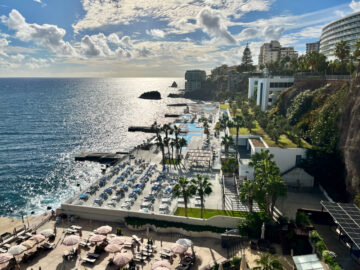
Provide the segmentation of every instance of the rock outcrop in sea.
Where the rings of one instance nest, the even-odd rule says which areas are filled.
[[[139,98],[146,99],[158,100],[161,99],[161,95],[160,92],[156,91],[148,91],[150,92],[145,92],[142,94],[141,94]]]
[[[177,88],[178,86],[176,82],[174,81],[171,86],[173,88]]]

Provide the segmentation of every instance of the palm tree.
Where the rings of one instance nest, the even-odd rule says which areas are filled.
[[[161,127],[159,124],[158,125],[156,120],[151,126],[151,129],[155,131],[157,137],[158,137],[160,133]]]
[[[282,178],[278,174],[277,176],[276,174],[271,176],[266,184],[266,190],[268,194],[268,198],[270,215],[273,216],[275,205],[276,202],[279,197],[285,197],[287,194],[287,187],[284,182]]]
[[[255,196],[256,189],[256,185],[255,183],[250,181],[251,180],[246,180],[248,181],[244,181],[240,186],[240,192],[239,197],[242,203],[248,203],[249,210],[250,214],[253,210],[253,203]]]
[[[209,178],[207,177],[203,177],[199,174],[198,174],[196,179],[192,179],[191,181],[192,183],[196,188],[196,196],[197,194],[200,198],[201,204],[201,218],[203,218],[203,212],[205,208],[204,205],[204,197],[210,195],[212,192],[212,185],[209,181]]]
[[[228,128],[229,117],[226,115],[224,113],[220,119],[219,118],[220,130],[225,130],[226,128],[227,126]]]
[[[283,266],[277,258],[277,257],[268,253],[261,253],[260,258],[255,260],[255,262],[260,266],[253,269],[262,270],[283,270]]]
[[[162,154],[162,163],[164,167],[165,164],[165,148],[161,135],[158,135],[157,138],[157,146],[160,147]]]
[[[334,53],[336,57],[340,60],[342,65],[343,65],[344,61],[345,60],[349,58],[350,52],[350,48],[347,42],[342,40],[335,45],[335,49]]]
[[[209,126],[208,119],[204,117],[200,120],[203,122],[204,133],[207,135],[208,140],[209,138],[210,133],[209,129]]]
[[[229,148],[234,146],[234,142],[232,136],[226,135],[222,138],[221,144],[224,145],[225,151],[225,155],[227,159],[228,156]]]
[[[360,59],[360,38],[356,41],[355,48],[355,49],[353,53],[353,56],[356,61],[359,61]]]
[[[181,130],[180,129],[180,128],[175,125],[174,124],[173,131],[175,136],[175,140],[176,154],[176,159],[178,156],[178,147],[177,147],[179,144],[179,135]]]
[[[186,218],[187,216],[187,205],[190,198],[194,195],[196,191],[196,187],[185,177],[180,177],[178,182],[173,188],[172,193],[175,198],[178,198],[182,196],[184,200],[185,216]]]
[[[181,160],[182,148],[187,146],[187,140],[183,137],[179,140],[180,154],[180,158]]]
[[[170,159],[170,147],[169,149],[170,142],[170,138],[165,137],[163,140],[164,148],[165,146],[168,150],[168,154],[167,152],[168,159]]]
[[[171,160],[174,161],[174,159],[173,155],[174,151],[174,147],[176,146],[176,142],[173,138],[170,142],[171,150]],[[175,162],[174,162],[174,166],[175,166]]]
[[[228,125],[231,127],[235,127],[236,129],[236,152],[235,150],[236,156],[236,160],[238,156],[238,145],[239,129],[242,127],[244,127],[244,120],[242,116],[238,115],[236,115],[233,119],[233,121]]]

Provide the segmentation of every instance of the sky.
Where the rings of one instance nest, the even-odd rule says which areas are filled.
[[[213,68],[222,64],[233,65],[240,64],[244,47],[248,44],[252,53],[254,64],[257,64],[259,49],[264,42],[279,40],[282,46],[293,46],[301,54],[305,53],[306,43],[319,40],[322,28],[328,23],[354,12],[360,11],[360,0],[133,0],[0,0],[0,77],[183,77],[187,69],[203,69],[209,72]]]

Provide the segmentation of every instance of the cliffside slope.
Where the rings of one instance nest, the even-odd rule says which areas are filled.
[[[340,123],[339,127],[341,131],[340,141],[339,146],[343,153],[346,169],[347,174],[346,177],[346,183],[347,191],[353,196],[360,193],[360,70],[357,71],[356,77],[352,81],[350,86],[348,98],[346,103],[342,114],[340,119]]]

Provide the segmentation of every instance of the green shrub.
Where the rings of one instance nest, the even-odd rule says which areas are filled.
[[[188,231],[200,232],[207,231],[218,233],[223,233],[227,230],[224,228],[222,228],[211,226],[194,225],[177,222],[173,222],[158,220],[141,218],[133,217],[126,217],[125,219],[125,223],[129,225],[131,225],[135,227],[140,227],[147,224],[157,226],[155,227],[162,228],[169,228],[167,227],[181,228]]]
[[[306,91],[299,93],[294,99],[291,105],[288,109],[286,115],[288,119],[290,124],[293,125],[299,122],[301,116],[308,112],[311,108],[312,101],[314,96],[314,93],[309,90],[306,90]]]
[[[330,254],[329,250],[325,250],[322,252],[322,256],[323,258],[325,263],[328,264],[331,270],[338,270],[342,269],[338,264],[334,257],[330,255]]]
[[[297,212],[296,215],[296,224],[299,226],[306,226],[311,225],[311,222],[309,218],[305,213],[301,212]]]
[[[314,230],[311,232],[311,236],[310,238],[312,243],[316,243],[321,240],[322,240],[322,239],[318,233],[318,232]]]
[[[232,266],[240,266],[241,260],[241,258],[236,256],[232,258],[231,263]]]
[[[322,257],[322,254],[325,249],[326,251],[326,246],[324,242],[322,241],[324,240],[318,240],[320,241],[316,242],[316,249]]]

